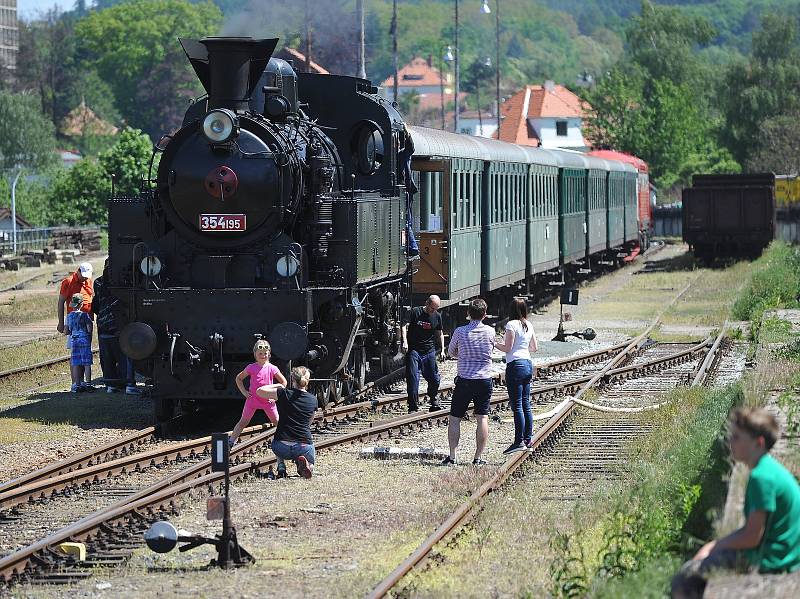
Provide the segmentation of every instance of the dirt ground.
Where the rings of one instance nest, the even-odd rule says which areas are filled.
[[[183,595],[214,597],[224,594],[246,597],[279,594],[285,597],[361,597],[398,563],[503,461],[501,451],[509,442],[513,427],[508,412],[490,423],[489,465],[478,469],[469,465],[447,468],[432,461],[406,460],[381,461],[359,458],[360,445],[320,453],[316,476],[308,482],[295,477],[277,481],[252,478],[233,486],[233,516],[241,542],[258,560],[254,566],[230,572],[203,569],[212,556],[208,548],[159,556],[141,548],[124,568],[105,571],[68,588],[25,585],[12,589],[13,597],[169,597]],[[697,270],[686,257],[684,246],[668,246],[652,258],[653,267],[641,261],[581,287],[581,304],[569,309],[572,320],[566,323],[567,331],[593,327],[599,335],[593,343],[571,338],[569,343],[544,342],[536,362],[616,343],[641,330],[680,289],[691,283],[693,288],[665,317],[665,328],[658,333],[666,340],[694,340],[702,338],[725,319],[748,266],[740,264],[725,270]],[[541,477],[527,477],[525,485],[513,482],[490,501],[508,508],[501,527],[502,512],[477,520],[439,557],[447,567],[432,562],[426,583],[410,589],[412,596],[544,596],[548,587],[548,544],[558,522],[565,517],[566,503],[540,500],[545,491]],[[221,523],[205,521],[205,498],[195,498],[173,520],[176,525],[195,533],[219,532]],[[514,530],[528,530],[513,562],[530,564],[523,574],[510,571],[508,556],[491,545],[493,536],[512,534]],[[442,427],[396,439],[395,446],[446,449],[446,430]],[[558,328],[559,304],[555,302],[531,318],[540,340],[549,340]],[[67,453],[81,445],[69,437],[84,428],[68,421],[55,437]],[[490,577],[477,586],[474,577],[458,574],[479,561],[485,572],[503,572],[494,586]],[[474,423],[464,423],[459,459],[468,463],[474,438]],[[6,456],[20,460],[25,453],[17,441]],[[132,410],[124,426],[140,421],[138,410]],[[452,365],[447,364],[443,378],[452,377]],[[502,546],[515,546],[506,539]]]

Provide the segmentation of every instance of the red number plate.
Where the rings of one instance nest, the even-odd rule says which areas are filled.
[[[199,218],[199,227],[201,231],[240,232],[246,230],[246,214],[201,214]]]

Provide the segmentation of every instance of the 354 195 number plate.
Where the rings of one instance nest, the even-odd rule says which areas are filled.
[[[201,214],[199,217],[199,227],[201,231],[239,232],[246,230],[246,214]]]

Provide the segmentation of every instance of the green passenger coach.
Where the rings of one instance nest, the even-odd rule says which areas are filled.
[[[431,294],[440,295],[443,307],[460,305],[454,314],[463,310],[466,301],[479,295],[486,299],[493,314],[503,313],[510,297],[534,295],[534,289],[563,284],[567,277],[590,271],[596,264],[610,265],[638,241],[637,170],[626,163],[567,150],[549,150],[414,126],[408,128],[414,147],[411,163],[412,178],[418,190],[410,200],[413,232],[419,247],[419,257],[412,257],[412,294],[416,302]]]
[[[608,166],[607,161],[587,155],[586,159],[588,168],[587,175],[587,247],[589,256],[606,250],[608,241],[607,214],[607,178]]]
[[[529,157],[528,186],[529,192],[526,225],[527,223],[527,274],[531,276],[559,267],[559,229],[558,162],[553,154],[543,149],[530,147],[525,149]]]
[[[588,230],[586,214],[587,208],[587,160],[581,153],[562,150],[551,150],[559,163],[559,235],[561,258],[563,265],[585,259],[587,250],[587,234]]]

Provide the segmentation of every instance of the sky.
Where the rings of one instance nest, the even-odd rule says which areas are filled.
[[[63,11],[72,8],[74,4],[74,0],[17,0],[18,15],[23,18],[28,19],[34,16],[39,12],[43,12],[51,8],[56,5]]]

